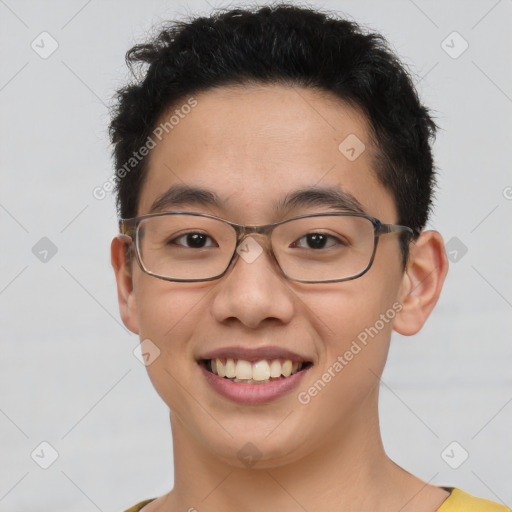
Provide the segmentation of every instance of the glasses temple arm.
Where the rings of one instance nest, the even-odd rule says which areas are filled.
[[[133,222],[131,222],[131,219],[125,220],[127,219],[120,219],[119,222],[119,235],[123,237],[128,237],[133,240],[135,232],[135,226]]]
[[[415,229],[406,226],[390,224],[381,224],[378,228],[378,233],[381,234],[392,233],[396,232],[400,233],[405,232],[409,233],[413,238],[419,237],[420,233]]]

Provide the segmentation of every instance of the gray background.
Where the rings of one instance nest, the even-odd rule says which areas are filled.
[[[0,312],[1,316],[0,399],[0,509],[13,512],[53,510],[116,511],[168,491],[172,481],[172,451],[166,407],[151,386],[145,370],[133,353],[139,339],[125,329],[119,318],[114,278],[109,259],[109,244],[117,229],[112,197],[97,201],[91,193],[113,173],[107,134],[108,108],[115,90],[129,78],[124,63],[124,51],[143,38],[152,24],[191,13],[207,14],[213,9],[207,1],[28,1],[0,0],[0,153],[1,175],[0,200]],[[434,110],[441,130],[434,148],[441,179],[431,226],[443,233],[453,260],[441,300],[424,330],[412,339],[395,335],[381,389],[381,420],[385,448],[397,463],[430,483],[453,486],[512,506],[512,436],[511,249],[512,177],[509,165],[512,117],[511,1],[449,1],[402,0],[314,2],[310,4],[344,13],[382,33],[411,68],[424,101]],[[30,46],[34,40],[39,52],[51,50],[51,40],[39,34],[46,30],[60,46],[45,59]],[[47,470],[39,466],[51,461],[51,450],[40,442],[49,442],[59,455]],[[44,256],[46,236],[58,250]],[[466,451],[470,457],[456,469],[449,467],[459,465]]]

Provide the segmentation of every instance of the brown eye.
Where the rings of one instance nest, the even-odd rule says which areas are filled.
[[[203,233],[191,232],[180,236],[174,239],[169,242],[175,245],[182,245],[188,248],[197,248],[212,247],[217,247],[217,245],[210,236]],[[214,243],[207,245],[207,243],[209,240]]]
[[[324,233],[310,233],[305,235],[298,240],[292,245],[295,247],[299,247],[308,249],[312,249],[316,250],[331,247],[335,245],[345,245],[342,241],[335,237]]]

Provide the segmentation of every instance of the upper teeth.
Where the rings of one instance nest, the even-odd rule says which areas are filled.
[[[288,359],[283,361],[276,359],[269,361],[265,360],[261,360],[254,363],[244,360],[235,360],[231,358],[223,359],[211,359],[211,368],[213,373],[217,374],[221,377],[233,378],[247,380],[253,380],[262,381],[267,380],[271,377],[276,378],[282,376],[287,377],[296,372],[302,367],[302,363],[294,362]]]

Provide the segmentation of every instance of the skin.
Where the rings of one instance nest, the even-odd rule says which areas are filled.
[[[250,265],[240,258],[227,274],[217,281],[197,283],[166,282],[143,273],[136,262],[126,262],[123,242],[115,237],[111,249],[122,319],[128,329],[157,345],[162,353],[147,369],[154,387],[169,408],[173,439],[175,478],[173,490],[144,507],[144,512],[188,510],[211,511],[317,511],[434,512],[448,496],[449,491],[425,483],[390,461],[383,448],[378,421],[379,378],[385,365],[392,330],[408,336],[420,330],[438,300],[448,265],[440,233],[425,230],[411,249],[407,270],[403,271],[397,234],[382,235],[372,268],[360,278],[346,282],[315,284],[296,283],[281,276],[266,251]],[[141,191],[138,215],[147,213],[153,201],[173,184],[197,185],[213,190],[224,200],[220,208],[192,206],[177,209],[210,213],[247,226],[280,221],[270,210],[273,203],[288,193],[302,187],[315,185],[336,186],[356,197],[369,214],[386,223],[398,223],[395,201],[373,171],[374,153],[365,116],[333,96],[311,89],[282,86],[222,87],[196,95],[198,105],[150,152],[148,174]],[[307,356],[314,364],[297,389],[273,402],[257,405],[236,404],[217,394],[205,380],[195,359],[206,350],[235,345],[250,347],[277,345]],[[397,301],[402,309],[307,406],[298,402],[296,392],[307,390],[366,327],[370,326]],[[356,134],[367,148],[355,161],[349,161],[337,148],[349,134]],[[246,467],[236,454],[250,441],[262,455],[253,468]],[[288,217],[304,213],[329,213],[328,207],[315,207],[287,213]],[[255,239],[264,247],[265,239],[256,234]]]

